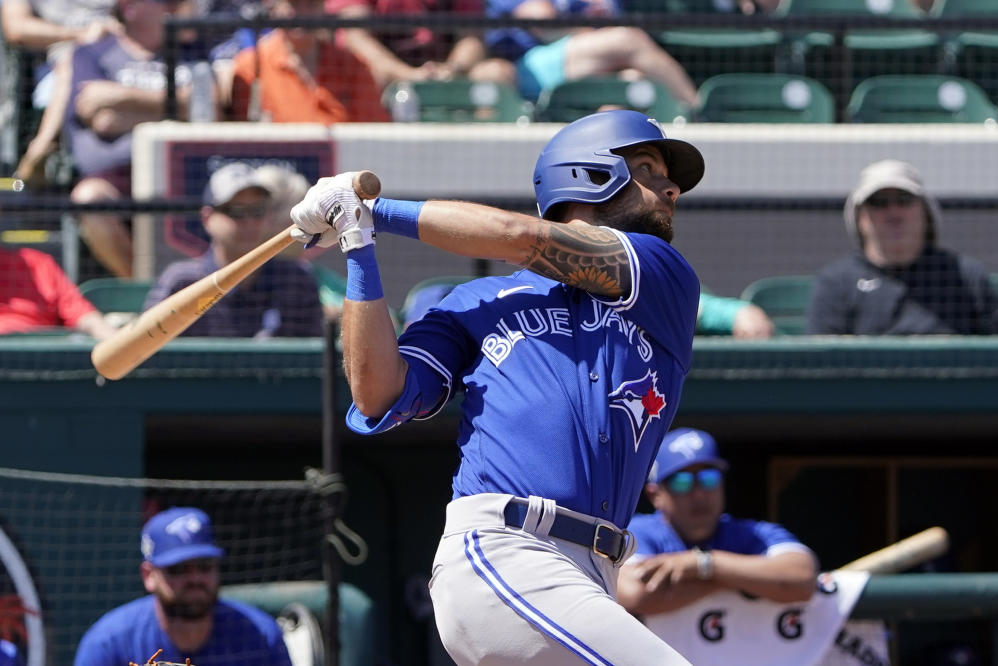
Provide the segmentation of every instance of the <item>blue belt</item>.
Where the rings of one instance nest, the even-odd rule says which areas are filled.
[[[553,537],[571,542],[592,549],[595,553],[616,563],[622,558],[627,546],[626,533],[611,525],[600,523],[596,524],[570,516],[558,510],[548,534]],[[504,514],[506,525],[522,529],[528,510],[528,504],[524,499],[514,498],[505,507]]]

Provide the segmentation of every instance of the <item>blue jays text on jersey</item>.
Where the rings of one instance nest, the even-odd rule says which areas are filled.
[[[629,255],[632,292],[610,302],[523,269],[508,277],[483,278],[459,286],[400,337],[399,349],[411,367],[406,392],[395,409],[380,419],[366,419],[352,407],[346,421],[356,432],[375,433],[411,418],[430,418],[461,388],[464,394],[458,440],[461,460],[453,480],[454,497],[484,493],[507,493],[522,497],[534,495],[555,500],[559,505],[625,526],[631,517],[654,456],[676,413],[684,380],[690,366],[700,286],[694,272],[680,254],[666,242],[651,235],[616,232]]]

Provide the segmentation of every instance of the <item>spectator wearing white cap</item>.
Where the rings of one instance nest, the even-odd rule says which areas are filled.
[[[323,313],[314,276],[301,260],[269,261],[241,282],[187,329],[182,335],[209,337],[313,337],[322,335]],[[231,162],[212,173],[204,192],[200,219],[210,239],[210,248],[201,257],[183,260],[168,265],[150,291],[145,304],[147,308],[235,260],[267,239],[272,231],[270,214],[272,194],[266,181],[247,163]]]
[[[937,334],[993,334],[998,331],[998,298],[989,282],[989,272],[981,262],[938,246],[942,217],[938,201],[925,188],[921,175],[913,165],[892,159],[871,163],[860,172],[859,180],[844,205],[844,219],[847,232],[857,246],[858,251],[823,268],[817,276],[809,307],[807,332],[813,334],[900,335]]]
[[[219,563],[225,551],[214,543],[211,520],[203,510],[192,507],[174,507],[161,512],[149,519],[142,529],[140,547],[143,558],[140,568],[143,584],[149,595],[123,605],[105,614],[81,638],[73,666],[118,666],[146,658],[161,650],[157,660],[178,663],[188,662],[202,666],[292,666],[280,629],[275,620],[259,609],[218,597],[220,582]]]
[[[724,512],[724,478],[729,466],[719,454],[714,437],[701,430],[680,427],[666,435],[651,468],[645,492],[656,512],[648,514],[636,514],[628,526],[637,542],[635,554],[621,569],[618,584],[618,600],[627,609],[637,614],[663,613],[683,607],[719,590],[735,590],[779,602],[807,601],[814,592],[818,563],[812,551],[779,524],[736,518]]]

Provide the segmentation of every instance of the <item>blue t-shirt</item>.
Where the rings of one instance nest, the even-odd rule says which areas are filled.
[[[715,533],[702,543],[685,543],[660,512],[649,514],[635,514],[628,527],[637,540],[636,557],[647,557],[658,554],[684,551],[696,546],[706,549],[718,550],[747,555],[774,554],[782,549],[810,552],[795,536],[778,524],[748,519],[737,519],[722,513]]]
[[[198,666],[291,666],[290,658],[279,627],[271,616],[260,610],[240,603],[223,599],[216,604],[212,634],[199,652],[191,654],[182,654],[173,644],[160,627],[156,617],[154,597],[147,596],[128,603],[105,614],[89,629],[80,641],[73,666],[121,666],[130,662],[142,663],[160,649],[164,650],[156,660],[183,663],[186,658]]]
[[[487,493],[507,493],[522,497],[536,495],[555,500],[560,506],[606,519],[623,527],[631,517],[658,447],[673,420],[690,364],[700,285],[692,268],[672,246],[653,235],[617,233],[630,257],[632,290],[625,298],[610,302],[523,269],[507,277],[488,277],[459,285],[399,338],[399,348],[417,377],[422,394],[416,418],[429,418],[462,388],[464,394],[458,441],[461,459],[453,480],[453,497]],[[348,424],[358,432],[375,432],[384,419],[357,422],[348,415]]]

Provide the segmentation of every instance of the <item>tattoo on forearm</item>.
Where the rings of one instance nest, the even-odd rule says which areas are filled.
[[[629,292],[631,287],[629,261],[625,250],[617,236],[605,229],[576,225],[554,225],[546,228],[549,232],[539,234],[535,240],[525,264],[527,268],[551,278],[596,294],[617,297]]]

